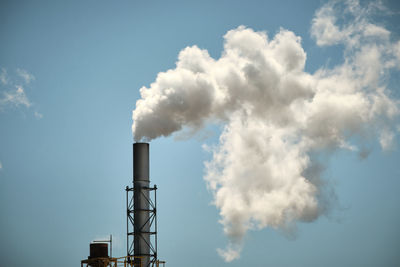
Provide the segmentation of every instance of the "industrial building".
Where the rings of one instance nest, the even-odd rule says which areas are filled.
[[[108,266],[115,267],[119,266],[142,267],[154,267],[165,266],[165,261],[159,261],[157,253],[157,200],[156,196],[157,186],[150,186],[149,172],[150,168],[149,163],[149,143],[133,143],[133,185],[126,187],[126,200],[127,220],[126,229],[127,233],[126,240],[127,251],[125,256],[119,257],[112,257],[112,235],[109,240],[95,241],[90,244],[90,254],[87,259],[81,260],[81,267],[104,267]]]

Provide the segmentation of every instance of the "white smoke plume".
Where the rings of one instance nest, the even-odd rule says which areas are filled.
[[[141,99],[137,101],[133,116],[133,132],[135,141],[149,140],[185,129],[196,132],[209,123],[219,123],[224,125],[218,144],[210,148],[213,158],[205,164],[206,169],[205,180],[214,197],[214,203],[220,212],[220,221],[229,240],[228,248],[217,250],[227,262],[239,258],[245,232],[269,227],[286,230],[294,229],[296,221],[311,222],[325,212],[324,195],[327,191],[320,174],[323,170],[318,163],[318,153],[340,149],[360,151],[360,157],[366,157],[369,152],[363,148],[359,149],[356,144],[374,137],[378,138],[383,149],[390,149],[395,133],[394,122],[399,112],[399,101],[392,99],[386,85],[390,71],[400,69],[400,42],[394,42],[391,38],[390,31],[367,20],[373,12],[383,12],[380,5],[372,4],[362,8],[357,1],[327,3],[318,10],[312,22],[311,33],[319,46],[344,44],[344,62],[332,68],[322,67],[314,73],[305,73],[306,54],[301,44],[301,38],[288,30],[282,29],[271,39],[263,32],[257,32],[244,26],[228,31],[224,37],[224,49],[220,59],[213,59],[207,51],[194,46],[185,48],[181,51],[175,68],[158,74],[155,83],[140,89]],[[339,25],[340,15],[351,19],[344,25]]]

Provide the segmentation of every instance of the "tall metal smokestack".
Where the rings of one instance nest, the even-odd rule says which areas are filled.
[[[86,267],[93,266],[97,267],[102,266],[115,266],[123,260],[124,266],[147,267],[152,267],[165,266],[165,261],[158,260],[157,255],[157,193],[157,186],[150,187],[149,172],[149,143],[133,143],[133,187],[126,186],[127,228],[127,252],[126,257],[116,258],[109,257],[107,253],[107,243],[96,243],[90,245],[90,254],[89,258],[81,261],[81,267],[86,263]],[[100,242],[113,242],[110,235],[110,240]]]
[[[133,143],[133,188],[126,187],[127,197],[127,251],[128,261],[133,261],[135,265],[143,267],[153,266],[157,261],[157,231],[156,208],[156,186],[150,188],[149,171],[149,143]],[[153,198],[149,195],[153,192]]]
[[[134,255],[142,258],[142,266],[148,266],[150,259],[150,232],[149,209],[149,190],[148,190],[150,181],[149,178],[149,143],[133,143],[133,175],[134,197]]]

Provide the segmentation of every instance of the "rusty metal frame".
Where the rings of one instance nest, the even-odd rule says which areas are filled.
[[[143,257],[138,256],[134,256],[135,260],[137,260],[138,261],[128,260],[128,256],[123,256],[125,257],[111,258],[99,258],[82,260],[81,263],[81,267],[96,266],[102,266],[107,267],[105,266],[116,267],[120,266],[129,267],[144,267],[142,264],[142,259]],[[165,267],[165,261],[156,260],[151,266],[152,267],[161,267],[159,266]]]

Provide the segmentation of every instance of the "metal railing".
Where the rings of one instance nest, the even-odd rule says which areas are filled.
[[[109,267],[107,266],[114,267],[147,267],[142,264],[142,263],[144,256],[123,256],[125,257],[113,258],[109,257],[105,258],[97,258],[82,260],[81,263],[81,267],[87,266],[104,267]],[[157,260],[149,263],[149,267],[165,267],[166,262],[164,261]]]

